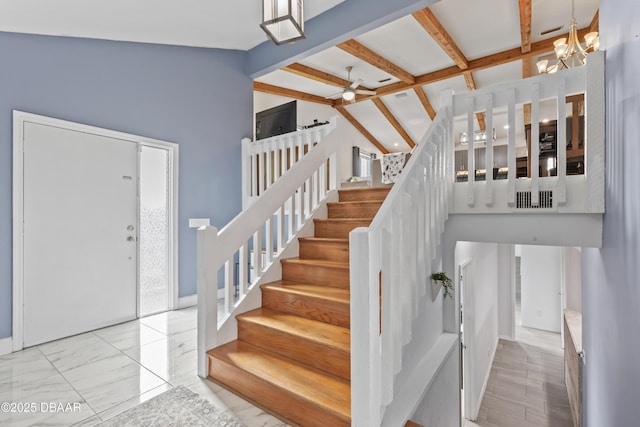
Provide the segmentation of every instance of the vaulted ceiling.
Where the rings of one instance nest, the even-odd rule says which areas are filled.
[[[567,0],[443,0],[431,6],[258,78],[254,84],[254,90],[332,106],[358,129],[374,145],[382,152],[406,151],[419,142],[439,107],[441,91],[449,88],[458,93],[492,85],[503,81],[529,77],[536,73],[535,64],[539,58],[553,53],[553,40],[567,34],[571,20],[571,2]],[[598,0],[575,0],[575,15],[581,39],[586,32],[598,29]],[[363,79],[359,89],[375,90],[375,95],[358,95],[353,103],[343,101],[340,95],[348,83],[347,66],[353,67],[350,80]],[[498,135],[505,133],[506,115],[497,114],[493,121]],[[528,106],[522,104],[517,125],[520,130],[528,122]],[[485,129],[484,114],[476,114],[476,127]]]

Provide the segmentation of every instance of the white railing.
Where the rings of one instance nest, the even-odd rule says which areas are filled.
[[[402,370],[403,347],[412,340],[412,324],[420,310],[432,310],[441,316],[431,325],[423,325],[421,336],[413,339],[430,340],[424,347],[430,347],[442,333],[441,300],[432,298],[429,275],[441,268],[441,237],[448,214],[453,172],[452,118],[452,91],[443,94],[443,104],[421,143],[416,147],[412,156],[369,227],[353,230],[350,235],[351,348],[351,368],[352,426],[383,426],[384,409],[394,400],[394,378]]]
[[[233,312],[249,294],[266,275],[270,267],[278,265],[277,261],[307,222],[326,201],[327,197],[336,189],[337,166],[336,155],[340,140],[328,138],[322,143],[311,146],[306,154],[300,158],[281,175],[281,179],[271,182],[266,190],[226,226],[219,231],[214,227],[203,227],[198,230],[197,244],[198,272],[198,374],[205,378],[208,374],[207,351],[232,339],[227,335],[219,335],[220,327],[226,325],[227,320],[233,320]],[[221,299],[223,313],[218,317],[218,304]],[[223,291],[223,298],[219,298],[219,291]]]
[[[474,135],[474,118],[477,113],[485,113],[487,135],[495,127],[494,115],[507,111],[508,127],[508,150],[507,179],[495,180],[492,172],[494,147],[492,138],[487,138],[484,162],[487,168],[479,171],[476,167],[481,159],[476,158],[476,149],[483,145],[469,143],[467,149],[467,182],[457,182],[454,187],[454,200],[451,213],[512,213],[519,212],[604,213],[604,52],[595,52],[589,55],[586,66],[515,81],[461,94],[456,94],[453,99],[453,117],[465,117],[467,122],[467,135]],[[567,118],[573,115],[567,109],[566,97],[577,94],[585,94],[584,105],[585,126],[584,133],[584,174],[567,175]],[[541,116],[540,111],[541,101],[556,103],[557,129],[556,152],[549,155],[557,166],[551,176],[540,176],[540,160],[541,149],[539,136]],[[531,104],[531,129],[528,171],[529,177],[517,178],[516,151],[516,105]],[[572,150],[577,150],[578,137],[574,130]],[[481,180],[477,180],[477,172],[481,173]]]
[[[246,138],[242,140],[242,177],[243,209],[245,209],[262,194],[279,178],[297,162],[316,144],[320,143],[322,139],[336,128],[337,119],[334,115],[327,124],[256,141]]]

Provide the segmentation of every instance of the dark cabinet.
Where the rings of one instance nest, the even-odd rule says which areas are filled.
[[[566,127],[567,133],[566,137],[567,175],[584,174],[584,116],[579,116],[575,120],[572,116],[565,119],[567,120]],[[539,123],[539,176],[557,176],[557,122],[556,120],[545,123]],[[527,161],[526,176],[531,177],[531,125],[525,125],[525,130],[528,154]],[[524,173],[520,168],[522,159],[517,160],[519,176]]]

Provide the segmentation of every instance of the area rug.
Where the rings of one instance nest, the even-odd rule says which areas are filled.
[[[151,426],[174,427],[246,427],[229,413],[216,408],[209,402],[182,385],[165,392],[99,425],[103,427],[146,427]]]

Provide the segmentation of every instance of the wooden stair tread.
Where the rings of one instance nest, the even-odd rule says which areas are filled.
[[[405,427],[422,427],[421,425],[414,422],[410,420],[405,424]]]
[[[278,330],[288,334],[305,338],[327,346],[337,348],[343,351],[350,352],[350,330],[346,328],[281,312],[276,311],[265,308],[260,308],[243,313],[237,316],[237,319],[258,324]]]
[[[352,223],[371,222],[371,218],[317,218],[313,220],[316,222],[337,223]]]
[[[242,341],[233,341],[207,352],[209,358],[218,359],[289,393],[293,393],[311,403],[334,413],[346,419],[350,419],[350,383],[333,375],[327,374],[297,362],[274,354]]]
[[[325,260],[307,259],[302,259],[295,257],[297,258],[289,258],[281,260],[282,263],[299,264],[311,266],[319,266],[333,268],[349,269],[349,263],[345,262]]]
[[[261,288],[266,288],[278,291],[292,293],[300,295],[307,295],[321,298],[332,301],[350,303],[350,291],[347,289],[338,288],[293,282],[289,281],[277,281],[262,285]]]
[[[318,242],[337,243],[348,243],[350,239],[346,238],[342,238],[322,237],[299,237],[298,240],[301,241],[314,241]]]
[[[327,202],[327,205],[335,206],[338,205],[346,206],[365,205],[380,205],[383,203],[384,199],[380,199],[382,200],[351,200],[335,202]]]

